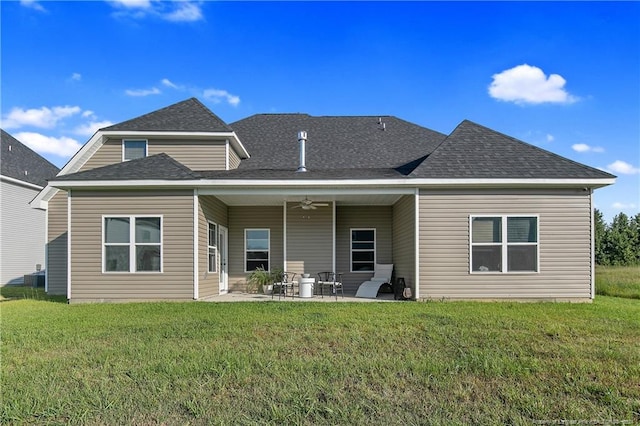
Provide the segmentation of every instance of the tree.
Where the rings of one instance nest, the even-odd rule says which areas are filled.
[[[610,259],[612,265],[621,266],[635,264],[637,257],[633,247],[632,236],[632,231],[630,225],[628,216],[624,213],[620,213],[614,217],[609,230],[608,237],[606,241],[606,249],[609,253]]]
[[[608,252],[605,245],[606,243],[608,230],[607,225],[604,220],[602,212],[597,209],[594,209],[594,217],[595,239],[595,246],[594,250],[595,254],[595,260],[596,264],[601,265],[609,265],[610,263]]]

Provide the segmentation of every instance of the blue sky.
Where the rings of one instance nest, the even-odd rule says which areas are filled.
[[[68,2],[21,0],[1,3],[1,127],[60,167],[98,129],[195,96],[228,123],[260,112],[303,112],[315,115],[394,115],[448,135],[464,118],[580,162],[617,174],[617,184],[596,191],[596,204],[608,221],[620,211],[633,216],[640,210],[640,2],[404,2],[163,2],[148,0]]]

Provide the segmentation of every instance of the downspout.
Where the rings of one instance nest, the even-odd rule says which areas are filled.
[[[591,262],[590,269],[590,297],[593,301],[595,297],[595,230],[593,198],[593,190],[589,188],[589,192],[590,218],[590,223],[591,245],[590,252]]]
[[[415,256],[415,269],[414,273],[415,279],[415,299],[419,301],[420,293],[420,253],[419,251],[420,245],[420,192],[419,187],[415,189],[414,202],[415,228],[414,232]]]
[[[71,204],[72,206],[71,200],[72,190],[69,188],[67,196],[67,300],[69,304],[71,300]]]
[[[198,196],[197,189],[193,189],[193,228],[194,232],[193,237],[193,282],[193,299],[198,301],[199,295],[199,278],[198,274],[199,268],[199,257],[198,242],[199,232],[198,209]]]
[[[287,264],[287,201],[285,200],[283,204],[283,267],[284,271],[288,271]]]

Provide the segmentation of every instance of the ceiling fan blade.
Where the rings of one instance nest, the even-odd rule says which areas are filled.
[[[329,206],[329,204],[327,203],[313,203],[314,206],[325,207],[325,206]]]
[[[298,205],[291,207],[291,209],[303,208],[303,206],[301,205]]]

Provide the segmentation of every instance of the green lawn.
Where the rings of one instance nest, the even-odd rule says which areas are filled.
[[[592,304],[538,303],[407,302],[370,304],[269,302],[265,303],[173,303],[69,305],[35,298],[0,302],[2,318],[2,408],[0,423],[7,424],[345,424],[570,424],[561,421],[581,421],[585,424],[630,424],[640,422],[640,301],[599,296]]]
[[[622,267],[618,266],[612,267],[596,266],[596,293],[600,295],[623,297],[636,299],[640,299],[640,266],[626,266]]]

